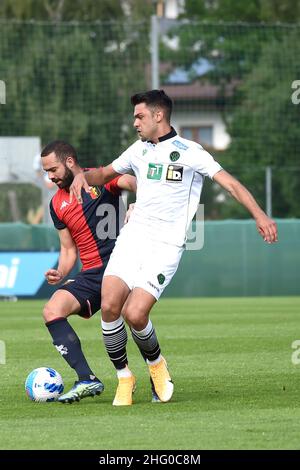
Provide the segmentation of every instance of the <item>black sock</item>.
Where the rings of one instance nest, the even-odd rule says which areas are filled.
[[[149,319],[147,326],[141,331],[137,331],[132,328],[131,329],[132,336],[140,351],[144,359],[145,360],[154,361],[159,357],[160,353],[160,348],[155,331],[150,320]]]
[[[110,359],[117,370],[125,368],[128,363],[127,356],[126,348],[127,342],[127,333],[126,329],[125,324],[122,317],[119,317],[119,319],[115,321],[111,322],[107,322],[101,321],[102,327],[103,338],[106,350],[108,354]]]
[[[58,318],[45,324],[53,340],[53,343],[56,348],[69,365],[72,368],[76,371],[79,380],[87,380],[94,379],[98,380],[90,368],[82,351],[80,341],[74,330],[68,322],[66,318]]]

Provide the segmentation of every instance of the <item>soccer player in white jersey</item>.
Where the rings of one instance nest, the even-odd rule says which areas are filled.
[[[89,190],[89,186],[102,185],[118,175],[133,172],[137,179],[136,203],[130,219],[121,231],[105,272],[102,287],[102,325],[104,342],[108,354],[116,369],[119,382],[113,405],[119,406],[132,404],[132,397],[135,387],[135,378],[128,366],[126,349],[127,337],[123,317],[130,327],[133,338],[146,360],[155,390],[161,402],[169,402],[173,393],[173,384],[164,358],[161,354],[157,336],[149,316],[151,309],[171,280],[177,269],[184,247],[187,229],[196,211],[200,196],[204,178],[208,176],[228,191],[240,203],[246,207],[256,221],[257,230],[267,243],[277,242],[277,228],[275,222],[264,213],[248,190],[237,180],[227,172],[197,143],[181,138],[170,124],[172,101],[162,90],[152,90],[132,96],[131,102],[134,107],[134,125],[139,136],[138,140],[108,166],[75,176],[70,192],[81,203],[81,189]]]

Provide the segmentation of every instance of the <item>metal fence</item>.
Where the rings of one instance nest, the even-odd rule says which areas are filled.
[[[300,72],[298,58],[300,54],[300,27],[285,25],[213,24],[183,21],[168,21],[154,17],[151,22],[98,22],[90,23],[0,22],[0,135],[4,137],[37,136],[43,144],[55,139],[65,139],[77,148],[82,165],[89,166],[108,163],[136,138],[132,126],[132,111],[129,98],[131,94],[144,89],[160,86],[174,99],[173,125],[183,136],[197,140],[217,158],[222,165],[248,186],[263,207],[275,217],[299,217],[300,166],[297,152],[300,142],[298,126],[300,113]],[[15,192],[15,197],[8,197],[7,186],[0,185],[0,221],[38,220],[28,216],[30,209],[37,212],[39,203],[35,192],[29,188],[17,188],[10,179],[10,189]],[[245,217],[249,216],[217,188],[207,183],[203,196],[207,218]],[[16,180],[22,181],[23,162],[15,171]],[[12,210],[13,199],[20,212]]]
[[[198,250],[188,246],[172,282],[166,290],[165,295],[171,297],[218,296],[237,296],[300,295],[300,220],[282,219],[277,221],[279,230],[279,243],[271,245],[263,242],[256,229],[254,221],[245,220],[207,221],[204,226],[203,244],[198,244]],[[29,226],[25,224],[0,224],[0,296],[14,296],[27,295],[47,297],[53,292],[55,286],[49,286],[42,275],[47,268],[57,265],[59,246],[59,239],[56,231],[53,227],[39,226]],[[197,234],[197,227],[193,227],[193,232]],[[202,224],[199,231],[203,230]]]

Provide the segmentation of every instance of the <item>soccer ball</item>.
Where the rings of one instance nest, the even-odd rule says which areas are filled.
[[[29,398],[33,401],[40,402],[44,402],[55,401],[58,397],[64,390],[64,386],[63,381],[61,375],[57,371],[52,368],[48,367],[39,367],[41,368],[34,369],[28,376],[25,383],[25,391]]]

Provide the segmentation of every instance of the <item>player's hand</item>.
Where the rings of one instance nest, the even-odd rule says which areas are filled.
[[[256,218],[256,223],[257,229],[260,234],[266,242],[270,244],[278,241],[278,237],[277,226],[276,222],[270,218],[265,214],[263,214]]]
[[[124,223],[125,225],[128,222],[133,210],[134,210],[135,205],[136,204],[133,203],[129,204],[129,207],[127,211],[125,216]]]
[[[90,193],[90,189],[83,172],[74,176],[74,179],[70,187],[70,197],[69,202],[72,203],[74,197],[80,205],[81,203],[82,205],[82,198],[81,193],[82,187],[86,192]]]
[[[48,283],[49,284],[54,285],[59,283],[63,278],[63,276],[61,272],[57,270],[53,269],[49,269],[49,270],[45,272],[45,277]]]

